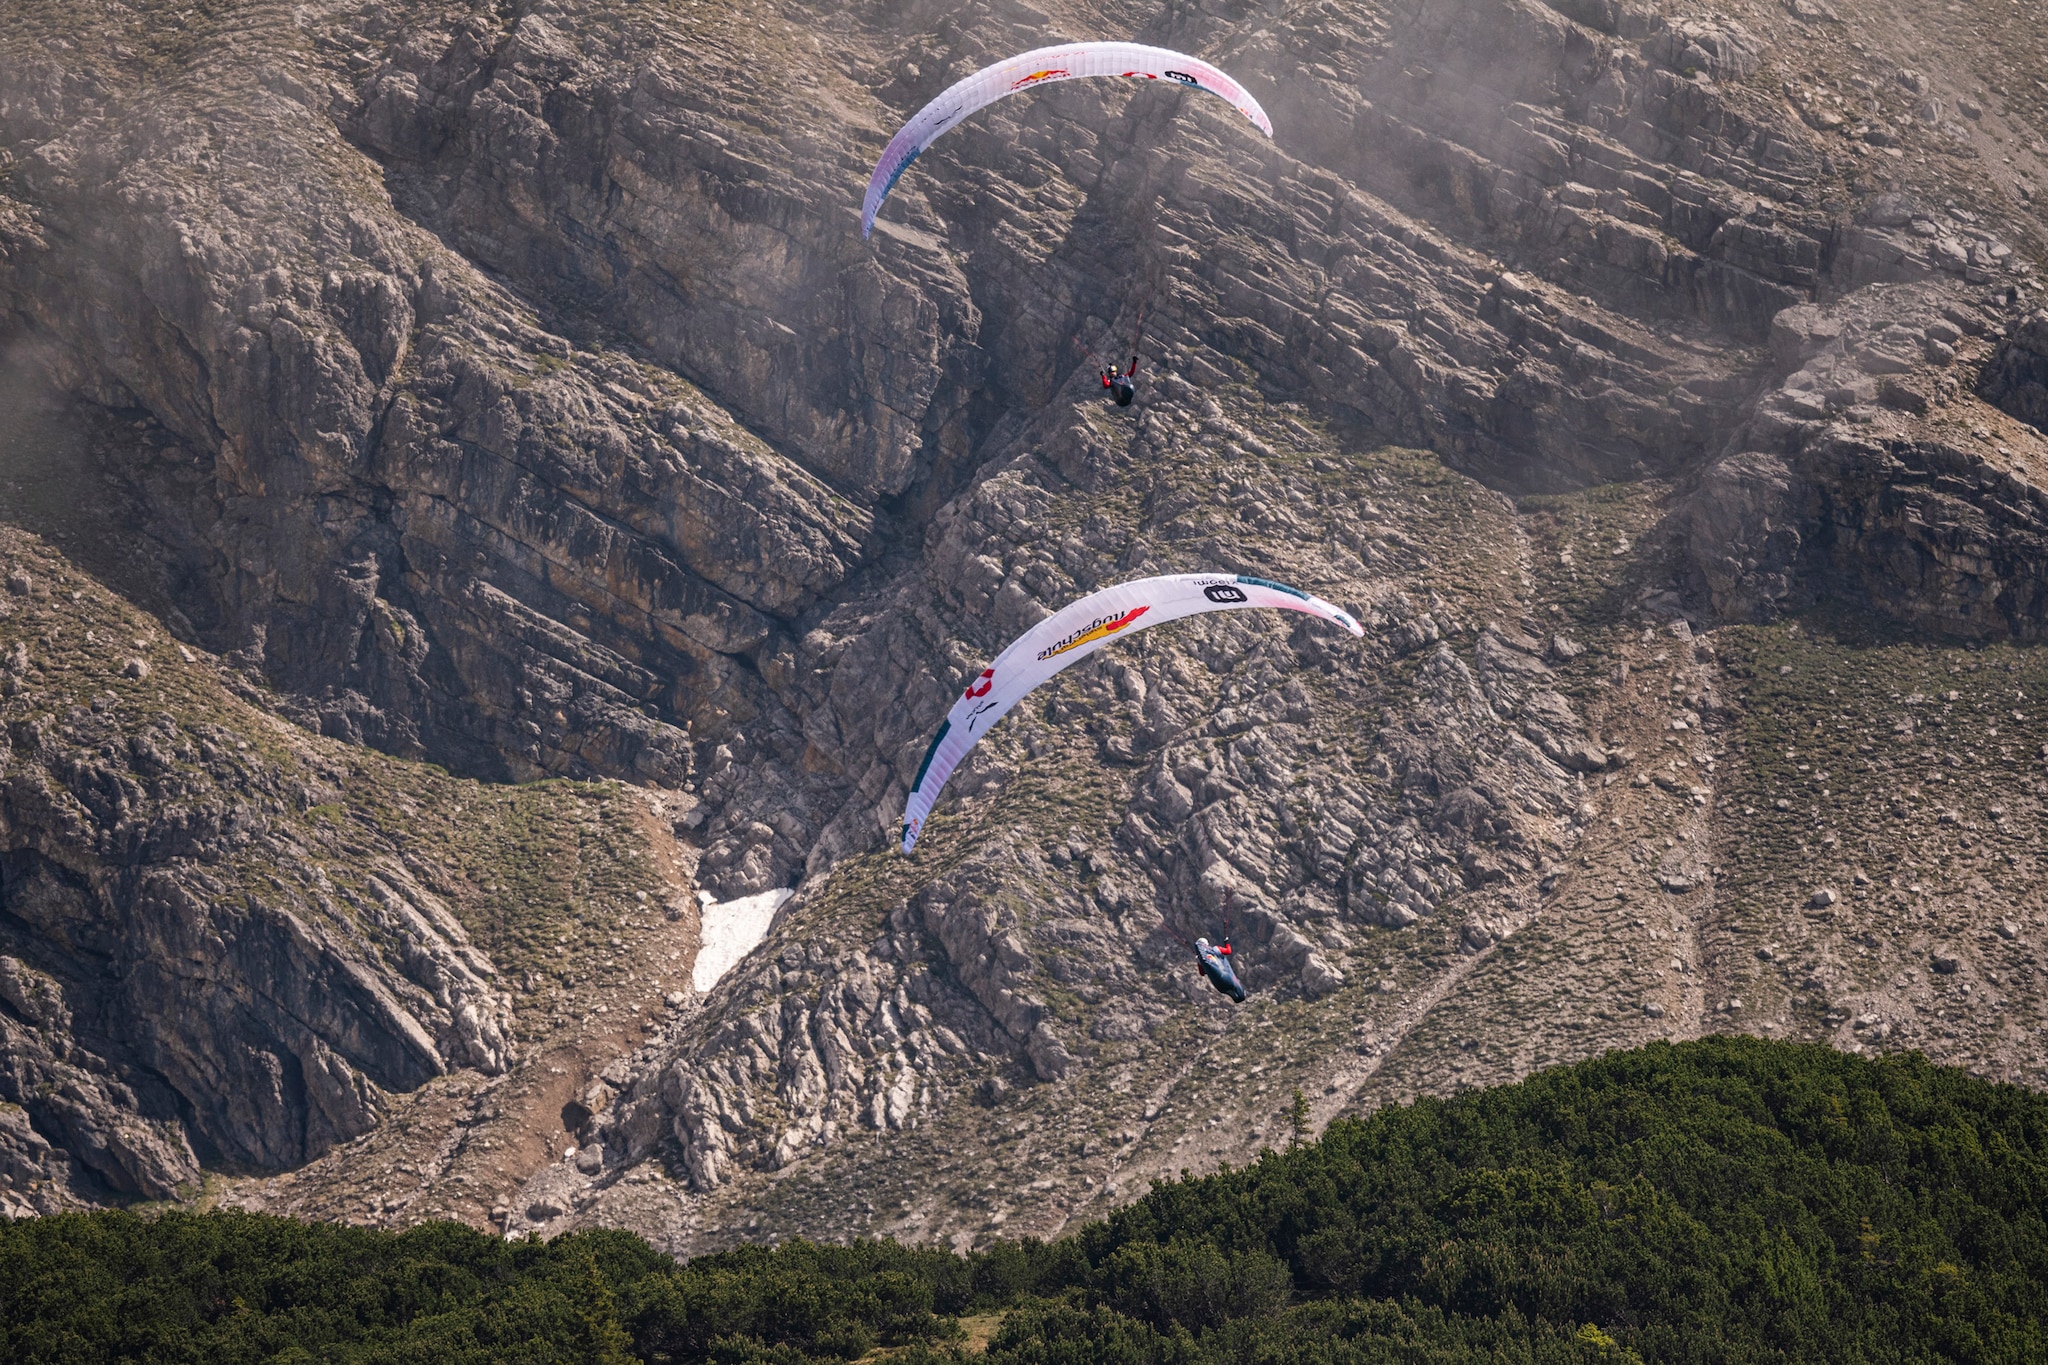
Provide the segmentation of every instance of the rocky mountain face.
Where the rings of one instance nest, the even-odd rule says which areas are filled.
[[[522,843],[559,858],[563,833],[529,834],[527,823],[577,824],[576,799],[552,788],[485,789],[307,732],[277,715],[247,679],[204,660],[28,535],[0,531],[7,597],[0,604],[0,704],[7,744],[0,799],[6,917],[0,923],[2,1173],[10,1206],[48,1209],[83,1200],[196,1198],[206,1170],[296,1167],[378,1127],[396,1096],[456,1071],[497,1078],[521,1052],[505,970],[527,965],[564,914],[559,893],[531,882],[500,901],[491,869],[518,863]],[[625,796],[590,795],[621,844],[619,863],[646,862]],[[650,885],[650,868],[631,867],[633,882]]]
[[[18,569],[0,896],[6,1174],[46,1201],[191,1195],[353,1218],[491,1217],[511,1231],[623,1222],[682,1252],[755,1235],[1048,1233],[1163,1174],[1256,1154],[1298,1088],[1312,1118],[1503,1078],[1619,1044],[1731,1028],[1928,1052],[2038,1085],[2041,692],[2048,327],[2036,278],[2048,52],[2021,8],[1982,0],[1934,13],[1884,0],[1517,0],[1259,5],[353,5],[24,7],[0,36],[0,348],[22,410],[56,414],[10,441],[9,517],[50,537],[0,546]],[[954,689],[1049,608],[1118,578],[1206,567],[1263,574],[1350,606],[1369,638],[1245,615],[1181,623],[1104,652],[1032,697],[962,767],[914,860],[890,851],[905,787]],[[1010,50],[1115,35],[1201,52],[1245,80],[1275,120],[1271,144],[1202,96],[1076,81],[991,108],[922,157],[863,242],[857,195],[888,132],[947,82]],[[686,990],[696,903],[797,886],[765,943],[700,1000]],[[1189,970],[1188,940],[1231,933],[1254,999],[1234,1010]],[[1137,406],[1098,407],[1096,367],[1141,352]]]

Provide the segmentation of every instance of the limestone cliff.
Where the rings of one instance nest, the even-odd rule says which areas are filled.
[[[1493,0],[1254,6],[872,5],[336,4],[25,10],[0,41],[0,303],[9,363],[88,431],[73,475],[148,553],[107,571],[184,639],[262,676],[299,727],[488,780],[609,777],[677,795],[655,831],[715,898],[800,885],[765,947],[562,1108],[573,1161],[495,1170],[511,1227],[622,1218],[690,1248],[756,1228],[972,1235],[1009,1224],[1017,1169],[1056,1157],[1020,1220],[1040,1232],[1156,1170],[1250,1153],[1295,1083],[1323,1116],[1654,1036],[1722,1027],[1906,1040],[2002,1072],[2021,1054],[1996,1010],[1950,1028],[1956,945],[1905,931],[1941,895],[2015,1021],[2041,1009],[2031,952],[2032,656],[1940,689],[1983,730],[1970,744],[1886,757],[1926,678],[1846,703],[1839,644],[1888,679],[1921,667],[1891,629],[1998,642],[2040,635],[2041,345],[2031,212],[2048,115],[2009,70],[2043,59],[2011,7]],[[917,860],[885,853],[907,781],[953,689],[1049,606],[1125,575],[1212,567],[1272,574],[1351,606],[1372,628],[1362,649],[1287,622],[1195,622],[1095,659],[1020,710],[958,776]],[[1065,36],[1127,36],[1204,52],[1249,83],[1275,119],[1271,145],[1197,98],[1088,82],[1035,91],[951,133],[898,188],[872,242],[858,235],[858,187],[895,121],[989,56]],[[1852,824],[1835,804],[1919,765],[1970,777],[1940,878],[1885,871],[1916,815]],[[120,992],[42,985],[49,896],[26,879],[5,908],[22,941],[8,1027]],[[318,1120],[308,1099],[275,1142],[180,1118],[226,1160],[290,1165],[375,1119]],[[1229,1015],[1186,972],[1184,939],[1227,923],[1243,944],[1256,1004]],[[365,1216],[347,1150],[250,1200]],[[1094,368],[1137,343],[1147,360],[1136,409],[1094,407]],[[437,1066],[489,1071],[504,1057],[414,1010]],[[483,983],[416,890],[375,875]],[[1819,677],[1798,732],[1772,679]],[[378,1088],[425,1089],[399,1062],[350,1062]],[[19,824],[46,861],[76,842],[37,815]],[[137,1092],[99,1108],[166,1122],[176,1104]],[[413,1056],[389,1013],[373,1046]]]

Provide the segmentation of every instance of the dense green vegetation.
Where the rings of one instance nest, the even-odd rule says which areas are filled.
[[[1236,1361],[1283,1362],[2015,1362],[2048,1360],[2048,1098],[1901,1055],[1870,1061],[1815,1048],[1730,1038],[1616,1054],[1506,1087],[1384,1112],[1242,1170],[1166,1184],[1108,1220],[1051,1243],[1003,1243],[968,1258],[890,1243],[745,1249],[677,1265],[624,1233],[510,1244],[446,1224],[393,1234],[235,1214],[67,1216],[0,1227],[0,1358],[12,1361],[777,1362],[955,1359],[980,1352],[961,1315],[1002,1313],[986,1346],[989,1365]]]

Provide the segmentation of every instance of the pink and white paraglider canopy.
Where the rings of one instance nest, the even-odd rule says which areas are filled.
[[[980,108],[1019,91],[1055,81],[1104,76],[1164,81],[1205,90],[1227,101],[1270,138],[1273,133],[1271,122],[1257,100],[1222,70],[1198,58],[1157,47],[1125,42],[1085,42],[1044,47],[1009,58],[963,78],[923,107],[892,139],[872,172],[863,204],[863,237],[871,233],[880,206],[911,162],[940,135]]]

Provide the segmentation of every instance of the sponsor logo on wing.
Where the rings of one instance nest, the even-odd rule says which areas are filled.
[[[1248,596],[1241,588],[1229,583],[1205,585],[1203,591],[1206,598],[1213,602],[1221,604],[1235,604],[1249,602]]]
[[[977,680],[966,689],[963,695],[965,699],[981,698],[987,695],[992,688],[994,679],[993,668],[982,670]]]
[[[1282,593],[1301,600],[1308,600],[1309,594],[1297,588],[1268,579],[1247,575],[1239,575],[1235,581],[1241,584],[1256,586]]]
[[[1041,661],[1053,658],[1098,640],[1104,639],[1128,626],[1149,610],[1149,606],[1140,606],[1115,616],[1099,618],[1085,627],[1039,652],[1036,658]]]
[[[1041,82],[1066,78],[1071,74],[1067,69],[1054,68],[1031,73],[1013,82],[1010,88],[1013,91]]]

